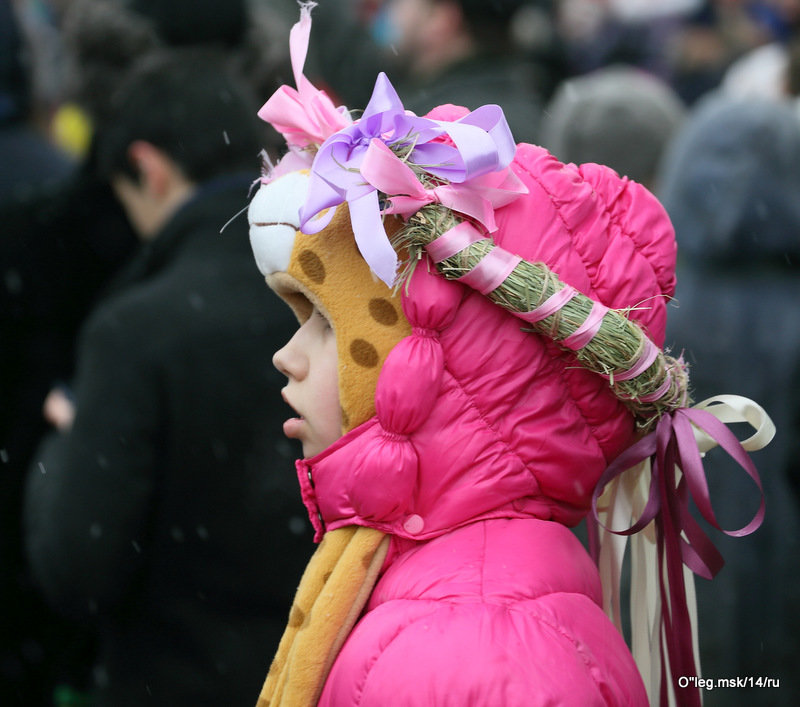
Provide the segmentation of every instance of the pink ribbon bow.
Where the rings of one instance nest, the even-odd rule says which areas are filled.
[[[495,210],[509,203],[528,190],[519,178],[508,168],[474,177],[463,183],[446,183],[430,188],[425,188],[412,169],[404,162],[380,139],[373,139],[368,147],[360,172],[367,182],[389,197],[388,204],[382,211],[386,214],[398,214],[407,219],[426,204],[438,203],[478,221],[490,233],[497,229],[494,214]]]
[[[290,30],[290,54],[296,89],[283,85],[273,94],[259,111],[258,116],[270,124],[283,135],[290,147],[304,148],[311,144],[321,144],[332,134],[353,122],[345,108],[337,108],[325,92],[315,88],[303,73],[303,69],[307,54],[311,27],[311,10],[316,3],[308,3],[301,6],[300,20]]]

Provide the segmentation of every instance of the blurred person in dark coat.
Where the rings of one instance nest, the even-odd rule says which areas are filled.
[[[60,431],[47,438],[35,455],[29,474],[25,511],[27,548],[33,573],[49,602],[69,617],[95,625],[99,642],[94,691],[95,705],[250,705],[258,694],[265,667],[262,657],[276,647],[310,544],[291,461],[295,452],[279,434],[283,412],[273,401],[283,383],[270,364],[270,350],[289,337],[294,321],[265,289],[252,261],[245,219],[236,218],[220,233],[224,224],[246,205],[262,138],[248,94],[222,66],[221,56],[177,51],[164,57],[151,57],[124,82],[111,108],[109,127],[98,137],[97,162],[102,176],[109,180],[142,240],[142,246],[81,329],[72,401],[57,393],[48,399],[48,415]]]
[[[0,0],[0,164],[0,204],[23,198],[35,189],[56,184],[72,171],[72,161],[40,132],[34,124],[30,52],[10,0]]]
[[[45,395],[56,382],[71,377],[75,332],[115,270],[131,255],[137,239],[110,187],[96,175],[93,147],[65,178],[24,188],[15,180],[15,197],[0,203],[0,222],[3,226],[0,272],[0,311],[3,317],[0,344],[4,363],[0,375],[4,404],[0,409],[0,448],[5,451],[3,462],[7,477],[23,475],[37,442],[47,430],[41,411]],[[157,43],[151,30],[141,22],[133,22],[124,27],[106,22],[106,2],[88,8],[80,26],[71,18],[64,32],[70,46],[69,63],[74,65],[69,93],[96,128],[102,123],[101,113],[111,87],[134,57],[154,48]],[[92,61],[85,55],[84,44],[95,47]],[[4,163],[3,171],[13,174],[13,168]],[[53,160],[53,173],[57,173],[57,163]],[[76,11],[83,4],[75,2]]]
[[[61,126],[60,115],[77,116],[90,144],[66,179],[24,190],[16,179],[15,198],[0,205],[1,238],[0,259],[0,468],[3,486],[2,505],[3,574],[0,631],[3,646],[0,664],[0,705],[51,706],[53,693],[67,701],[88,682],[93,650],[90,636],[52,615],[33,586],[21,552],[21,491],[23,479],[37,445],[50,428],[42,413],[42,405],[50,389],[73,378],[77,331],[118,270],[132,257],[138,239],[108,181],[98,173],[96,152],[113,91],[139,57],[161,48],[199,44],[220,46],[225,61],[247,78],[260,96],[270,94],[284,53],[283,34],[266,8],[259,10],[258,19],[248,13],[246,0],[226,2],[178,0],[74,0],[54,6],[53,27],[60,41],[47,41],[48,48],[63,47],[58,75],[62,104],[53,121]],[[31,63],[37,76],[54,68],[38,43],[33,41]],[[3,161],[3,176],[15,174],[17,163]],[[23,12],[22,20],[30,34],[31,17]],[[59,172],[54,160],[48,167],[51,177]],[[280,34],[280,42],[271,42],[273,32]],[[270,145],[267,134],[261,144]],[[11,45],[3,42],[1,52]]]
[[[48,166],[49,186],[34,186],[18,178],[24,171],[43,170],[42,159],[21,160],[10,155],[0,178],[0,192],[6,179],[13,179],[16,198],[0,203],[0,223],[4,224],[0,294],[3,311],[4,367],[0,373],[5,406],[0,412],[0,449],[6,450],[4,463],[16,471],[25,468],[37,441],[46,430],[40,413],[43,397],[55,382],[69,378],[73,373],[74,341],[77,330],[111,277],[131,257],[137,238],[109,184],[97,174],[95,139],[106,123],[110,95],[136,59],[158,48],[201,45],[214,46],[225,52],[224,61],[250,80],[258,95],[268,95],[278,84],[283,54],[271,42],[271,15],[252,23],[245,0],[237,0],[221,5],[210,0],[195,2],[187,0],[73,0],[64,11],[62,27],[66,69],[65,103],[83,117],[91,134],[88,150],[67,179],[52,179],[64,172],[54,154]],[[19,84],[18,71],[2,71],[14,88]],[[267,134],[264,142],[268,147],[276,142]]]
[[[736,551],[727,552],[734,539],[716,533],[717,544],[727,560],[713,584],[697,579],[703,677],[758,676],[780,679],[780,689],[709,691],[704,696],[706,705],[745,705],[764,699],[766,703],[792,705],[800,703],[800,679],[796,665],[800,649],[800,496],[798,492],[798,440],[800,436],[800,210],[800,121],[788,101],[739,99],[713,94],[698,104],[667,151],[658,192],[675,225],[679,249],[677,299],[670,313],[667,341],[684,354],[691,368],[695,401],[732,389],[760,402],[776,423],[777,435],[759,462],[766,501],[766,516],[762,527],[750,537],[735,539]],[[711,453],[707,463],[712,503],[722,528],[733,529],[742,526],[757,508],[757,493],[742,471]]]

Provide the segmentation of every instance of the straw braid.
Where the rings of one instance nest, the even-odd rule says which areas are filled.
[[[439,204],[422,206],[392,241],[398,252],[408,252],[408,259],[398,281],[401,286],[421,258],[423,249],[436,250],[435,240],[457,228],[474,233],[462,236],[465,247],[437,261],[437,270],[448,279],[458,279],[481,291],[493,302],[529,323],[533,332],[548,337],[573,352],[583,367],[607,378],[613,391],[633,413],[641,427],[648,427],[664,413],[688,405],[688,376],[683,360],[673,358],[656,347],[637,323],[628,318],[625,310],[608,309],[567,285],[545,263],[528,261],[509,254],[451,210]],[[481,263],[488,264],[487,258],[495,261],[490,278],[478,276]],[[459,247],[459,239],[451,239]]]

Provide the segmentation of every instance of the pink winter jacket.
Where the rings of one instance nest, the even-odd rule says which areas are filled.
[[[646,705],[645,690],[626,645],[600,608],[601,592],[596,568],[569,529],[586,515],[594,487],[602,471],[634,438],[634,421],[603,378],[587,371],[551,341],[525,331],[525,323],[499,309],[480,294],[436,274],[422,262],[403,295],[403,309],[414,330],[389,353],[376,387],[376,415],[314,459],[297,462],[302,495],[317,532],[353,524],[375,527],[393,535],[392,547],[366,610],[334,664],[319,703],[325,706],[425,706]],[[674,287],[675,236],[663,209],[645,189],[598,165],[564,166],[539,147],[520,145],[512,167],[531,193],[498,211],[497,244],[531,261],[544,261],[569,284],[611,308],[638,307],[630,312],[658,345],[663,345],[666,301]]]
[[[473,523],[426,543],[396,541],[387,569],[373,592],[366,614],[354,630],[333,667],[319,704],[326,707],[395,705],[407,707],[529,707],[539,705],[646,705],[644,688],[623,639],[598,606],[602,596],[596,569],[575,536],[561,524],[538,520],[498,519]]]

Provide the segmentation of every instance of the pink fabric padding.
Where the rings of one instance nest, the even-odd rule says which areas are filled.
[[[488,237],[467,221],[463,221],[447,231],[426,246],[426,250],[434,261],[434,262],[439,263],[463,250],[472,244]]]
[[[577,351],[587,345],[594,337],[597,333],[602,323],[603,318],[610,309],[598,302],[594,302],[591,310],[585,321],[581,325],[573,334],[566,338],[560,343],[571,350]]]
[[[629,370],[614,374],[615,381],[625,381],[636,377],[648,369],[655,360],[660,350],[650,339],[646,339],[645,350],[636,363]]]
[[[389,354],[381,371],[375,397],[376,413],[381,425],[387,432],[402,435],[408,435],[418,428],[426,419],[438,396],[444,367],[443,351],[437,337],[413,333],[399,342]]]
[[[496,246],[484,256],[472,270],[457,280],[486,295],[501,285],[508,277],[516,266],[521,262],[521,258]]]
[[[560,309],[577,294],[577,290],[567,284],[560,290],[551,295],[546,301],[534,309],[528,312],[515,312],[517,317],[531,323],[536,323],[552,315]]]

